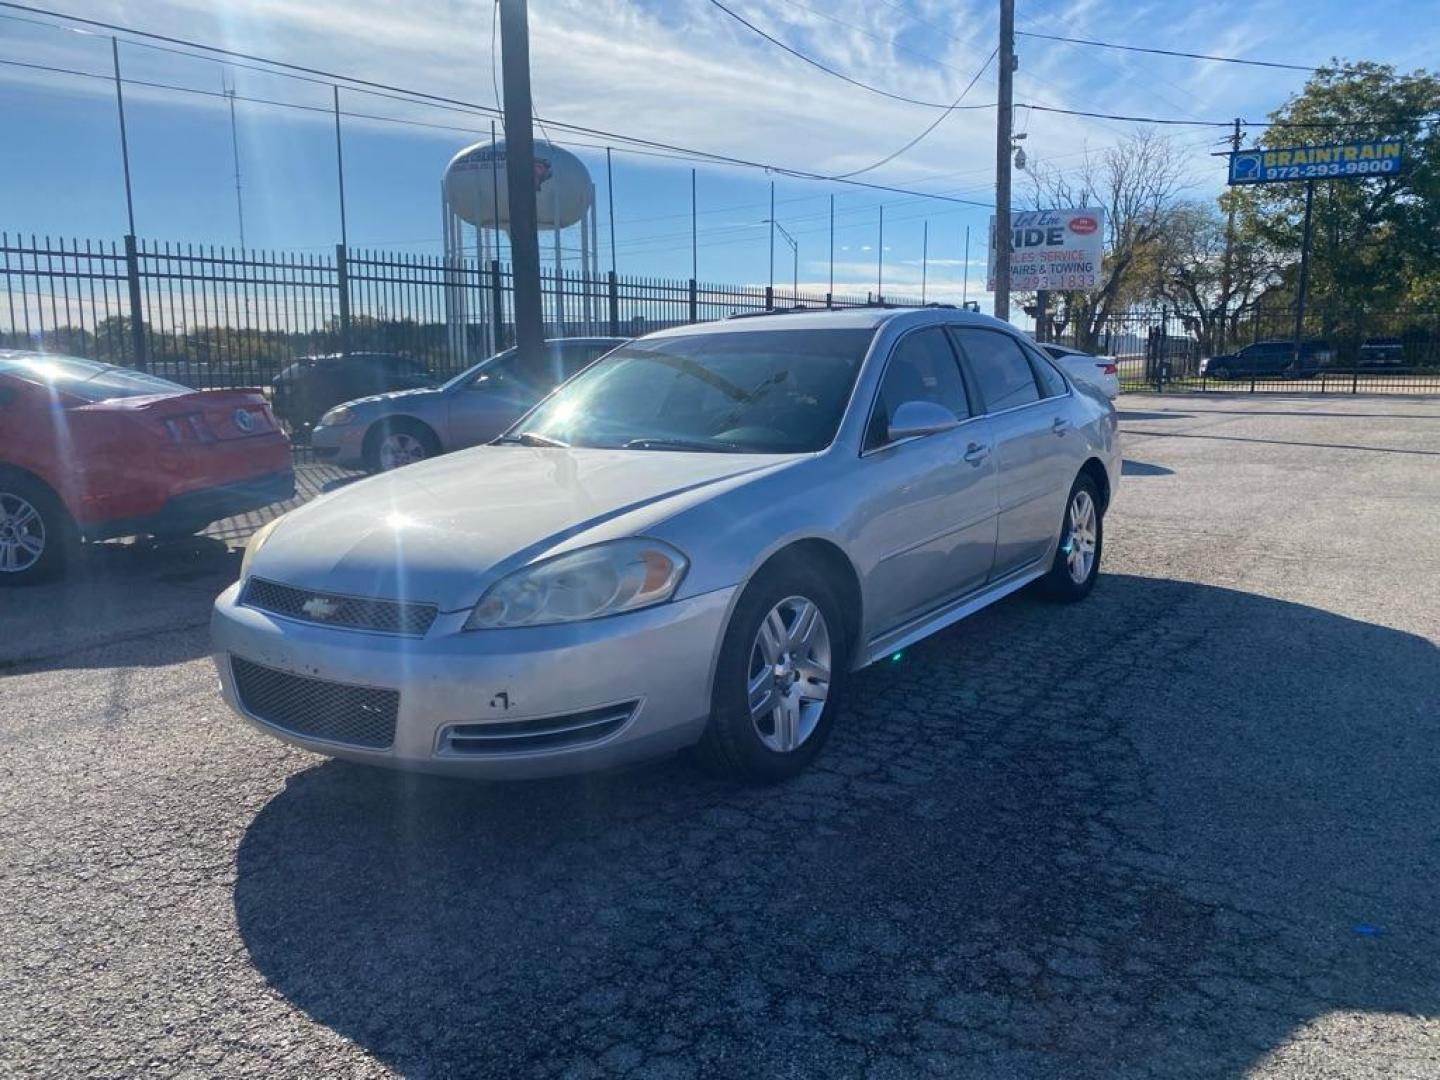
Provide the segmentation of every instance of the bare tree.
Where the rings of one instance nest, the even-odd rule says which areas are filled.
[[[1280,281],[1280,267],[1275,253],[1264,241],[1257,230],[1239,229],[1232,245],[1228,273],[1225,265],[1226,225],[1224,214],[1212,204],[1186,201],[1171,208],[1165,216],[1155,248],[1155,296],[1171,306],[1197,340],[1201,352],[1218,352],[1235,337],[1237,324],[1268,288]]]
[[[1138,132],[1095,155],[1087,154],[1082,167],[1068,174],[1040,162],[1030,172],[1034,204],[1037,209],[1099,207],[1105,210],[1106,242],[1100,285],[1092,292],[1067,291],[1055,293],[1058,323],[1071,328],[1079,348],[1093,351],[1112,316],[1152,294],[1158,244],[1168,216],[1185,188],[1183,164],[1168,138],[1149,132]]]

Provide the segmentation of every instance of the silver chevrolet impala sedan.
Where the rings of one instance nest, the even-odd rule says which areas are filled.
[[[615,350],[553,392],[497,442],[354,483],[290,512],[253,536],[238,581],[217,599],[211,629],[226,701],[261,731],[324,754],[390,767],[498,778],[536,777],[600,767],[694,746],[710,761],[745,779],[770,782],[797,774],[820,752],[842,707],[849,675],[1035,581],[1057,600],[1082,600],[1097,580],[1105,514],[1121,474],[1115,409],[1099,392],[1071,381],[1008,324],[965,311],[868,309],[750,316],[656,333]]]

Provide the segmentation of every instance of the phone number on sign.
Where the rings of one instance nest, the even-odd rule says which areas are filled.
[[[1264,177],[1268,180],[1307,179],[1340,176],[1379,175],[1395,173],[1398,169],[1399,163],[1394,158],[1368,161],[1358,161],[1264,168]]]
[[[1031,275],[1018,275],[1012,278],[1011,287],[1016,290],[1034,290],[1038,289],[1057,290],[1088,289],[1095,288],[1098,283],[1094,274],[1056,274],[1042,275],[1035,274]]]

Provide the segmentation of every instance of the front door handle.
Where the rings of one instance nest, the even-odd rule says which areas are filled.
[[[971,442],[968,446],[964,455],[964,460],[974,466],[978,466],[987,457],[990,452],[990,447],[986,445],[974,442]]]
[[[1070,423],[1065,417],[1056,417],[1052,424],[1052,431],[1057,435],[1062,435],[1070,428]]]

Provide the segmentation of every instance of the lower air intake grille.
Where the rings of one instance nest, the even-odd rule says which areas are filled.
[[[231,656],[231,668],[241,704],[251,715],[294,734],[372,749],[387,749],[393,744],[400,693],[300,676]]]
[[[438,610],[434,604],[355,597],[301,589],[253,577],[248,582],[241,600],[242,604],[289,618],[329,626],[410,636],[423,636],[436,618]]]
[[[635,713],[638,701],[574,714],[511,722],[460,724],[449,727],[442,733],[441,752],[456,755],[499,755],[543,749],[553,749],[580,746],[600,741],[623,727]]]

